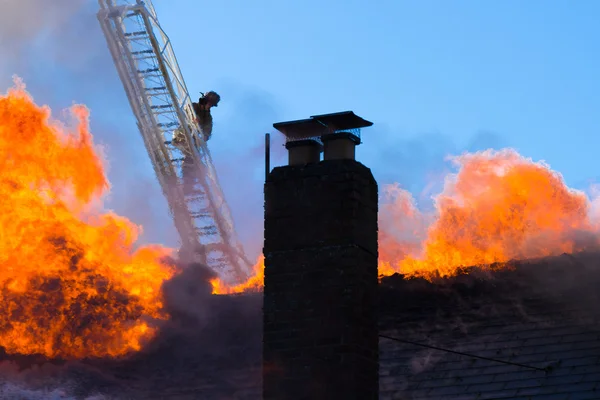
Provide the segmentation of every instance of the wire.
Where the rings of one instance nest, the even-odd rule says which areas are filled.
[[[461,352],[442,348],[425,344],[401,339],[385,335],[380,334],[379,337],[398,342],[431,349],[464,356],[478,359],[500,363],[535,370],[546,372],[550,372],[550,367],[542,368],[518,363],[485,357]]]

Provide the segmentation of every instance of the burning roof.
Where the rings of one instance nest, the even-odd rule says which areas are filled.
[[[442,349],[438,350],[381,338],[380,343],[380,371],[381,398],[452,399],[499,398],[503,393],[512,399],[522,395],[536,400],[552,394],[591,395],[600,379],[600,328],[597,287],[600,282],[600,254],[590,253],[549,258],[513,264],[513,268],[484,271],[480,268],[468,268],[454,277],[437,279],[433,282],[422,278],[408,279],[400,275],[383,278],[380,287],[380,331],[383,335]],[[148,348],[124,360],[77,361],[54,367],[53,374],[65,382],[78,382],[76,393],[81,396],[102,393],[120,398],[169,399],[203,398],[208,399],[236,398],[261,399],[261,319],[262,295],[253,293],[236,296],[208,296],[209,287],[195,298],[196,304],[204,304],[192,313],[188,310],[172,319]]]
[[[0,312],[3,379],[37,390],[59,390],[78,399],[100,393],[122,398],[260,398],[261,295],[214,296],[210,293],[230,293],[261,289],[264,263],[259,259],[256,278],[236,288],[226,287],[200,266],[181,272],[167,249],[157,246],[135,248],[138,227],[99,206],[108,189],[104,168],[87,127],[87,110],[81,106],[73,108],[76,125],[71,129],[51,119],[49,109],[36,106],[21,85],[0,98],[1,201],[0,224]],[[431,215],[420,211],[409,194],[397,186],[388,186],[380,212],[380,273],[393,276],[381,279],[381,328],[386,335],[417,343],[534,367],[530,368],[456,354],[385,339],[381,341],[382,398],[408,397],[413,398],[492,398],[574,393],[594,398],[600,378],[598,308],[598,229],[589,199],[565,185],[560,175],[509,150],[465,155],[456,158],[459,172],[449,177]],[[0,384],[0,396],[9,390]]]
[[[159,247],[142,247],[134,251],[138,228],[125,218],[101,210],[98,206],[108,187],[101,159],[97,155],[87,125],[88,111],[82,105],[71,108],[77,126],[71,130],[51,119],[49,110],[35,105],[22,86],[17,86],[0,99],[0,193],[0,311],[3,317],[0,321],[0,345],[10,354],[41,354],[48,357],[70,358],[120,356],[140,349],[155,333],[154,320],[164,318],[160,289],[163,281],[174,275],[173,267],[160,261],[170,250]]]

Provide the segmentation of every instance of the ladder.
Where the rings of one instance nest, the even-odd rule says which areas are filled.
[[[173,220],[181,240],[180,256],[187,261],[200,263],[209,267],[226,283],[233,284],[243,282],[250,276],[252,263],[247,259],[236,235],[230,210],[223,195],[203,133],[195,118],[192,103],[169,39],[159,24],[156,13],[150,0],[99,0],[100,8],[97,15],[120,78],[132,109],[156,175],[168,203]],[[182,140],[174,141],[175,132]]]

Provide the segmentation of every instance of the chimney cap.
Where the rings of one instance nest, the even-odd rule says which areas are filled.
[[[344,111],[335,113],[316,115],[309,117],[315,120],[327,127],[328,131],[331,132],[353,130],[373,126],[372,122],[368,121],[357,115],[352,111]]]
[[[373,126],[373,123],[358,116],[352,111],[343,111],[343,112],[315,115],[307,119],[289,121],[274,123],[273,127],[286,136],[286,141],[309,140],[320,142],[323,135],[346,132],[353,134],[360,139],[360,132],[361,128]]]
[[[316,120],[310,118],[299,120],[289,121],[274,123],[273,127],[284,135],[287,139],[289,141],[312,139],[319,141],[319,137],[326,132],[326,128]]]

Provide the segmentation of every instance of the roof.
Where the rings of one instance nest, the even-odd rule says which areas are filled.
[[[562,399],[577,400],[600,398],[600,293],[600,255],[582,254],[516,264],[514,269],[489,272],[472,269],[457,277],[432,283],[421,279],[407,279],[399,275],[383,279],[380,288],[380,332],[385,335],[446,349],[539,368],[548,368],[548,372],[445,352],[384,339],[380,339],[380,399],[445,400],[505,399],[522,400]],[[114,394],[116,399],[261,399],[262,294],[258,293],[239,296],[212,296],[200,299],[181,298],[186,303],[206,305],[192,309],[201,317],[193,321],[176,315],[161,332],[160,340],[131,359],[112,361],[86,361],[57,365],[48,364],[32,370],[41,386],[50,385],[40,377],[46,370],[54,383],[65,388],[76,387],[77,399],[97,393]],[[25,368],[26,360],[20,360],[21,367]]]
[[[408,341],[418,342],[445,349],[547,370],[545,371],[460,355],[385,339],[380,339],[380,399],[449,399],[496,399],[531,400],[554,399],[600,399],[600,323],[598,286],[600,282],[598,256],[578,255],[518,264],[515,269],[477,275],[475,269],[469,274],[434,284],[420,280],[406,280],[397,275],[382,282],[381,333]]]
[[[274,123],[273,127],[282,133],[287,137],[293,139],[300,139],[313,137],[336,131],[358,129],[371,126],[374,124],[358,116],[352,111],[344,111],[344,112],[316,115],[306,119]]]

